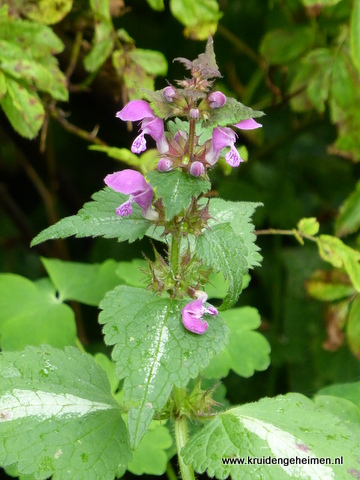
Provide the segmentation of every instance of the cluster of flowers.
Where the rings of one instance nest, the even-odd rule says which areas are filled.
[[[115,115],[122,120],[134,122],[140,121],[140,133],[135,139],[131,147],[132,152],[138,154],[146,150],[146,142],[145,135],[150,135],[155,142],[159,155],[159,160],[157,168],[160,172],[168,172],[174,169],[181,169],[196,177],[206,176],[206,170],[215,166],[225,148],[230,147],[225,156],[225,160],[231,167],[238,167],[243,160],[235,146],[237,135],[232,128],[219,126],[213,128],[211,137],[201,145],[196,137],[194,124],[198,119],[207,120],[211,115],[211,110],[218,109],[224,106],[227,100],[225,95],[219,91],[205,93],[211,83],[207,78],[211,76],[205,74],[204,78],[199,82],[195,75],[193,80],[187,80],[180,82],[187,91],[191,93],[188,99],[181,92],[170,85],[162,90],[162,101],[168,102],[174,106],[174,112],[189,119],[189,132],[178,130],[174,135],[170,132],[165,136],[164,120],[156,115],[147,101],[143,100],[132,100],[120,111]],[[152,187],[139,172],[127,169],[106,176],[105,181],[106,185],[118,192],[129,195],[129,199],[116,209],[116,214],[123,217],[132,214],[132,202],[140,206],[143,217],[156,222],[160,215],[152,208],[153,194]],[[203,334],[208,327],[208,323],[202,318],[205,314],[214,316],[218,314],[217,309],[210,305],[205,306],[207,296],[205,292],[197,290],[193,295],[197,298],[187,304],[182,311],[182,321],[186,329],[197,334]],[[249,118],[231,126],[241,130],[250,130],[262,127],[254,119]],[[196,66],[196,61],[192,63],[184,59],[180,59],[188,68]],[[216,70],[212,70],[212,76],[218,76]],[[198,99],[194,93],[197,88],[199,92]],[[191,138],[191,127],[193,134]]]

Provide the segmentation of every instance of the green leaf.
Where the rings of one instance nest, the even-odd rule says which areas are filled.
[[[222,15],[219,12],[219,6],[217,0],[197,0],[193,1],[185,0],[170,0],[170,7],[172,15],[180,21],[184,26],[194,26],[203,22],[215,22],[220,19]]]
[[[90,355],[81,353],[75,348],[68,347],[63,350],[57,350],[47,345],[38,348],[30,347],[20,352],[2,353],[0,360],[0,406],[2,420],[0,424],[0,464],[5,467],[16,463],[20,474],[34,474],[36,478],[44,479],[52,476],[64,480],[86,480],[93,479],[112,480],[123,473],[131,457],[126,427],[122,419],[120,407],[112,397],[106,375],[102,368],[98,366]]]
[[[351,57],[354,65],[360,73],[360,0],[354,0],[351,16],[350,25],[350,47]]]
[[[47,0],[40,0],[36,2],[32,0],[26,0],[22,2],[21,9],[22,14],[27,17],[37,22],[49,25],[57,23],[61,21],[71,10],[73,1],[71,0],[58,0],[55,2],[50,2]]]
[[[356,405],[360,410],[360,382],[358,381],[356,382],[333,385],[323,388],[316,394],[321,396],[327,395],[334,396],[346,399],[350,401]]]
[[[86,203],[77,215],[66,217],[55,224],[44,230],[33,239],[30,246],[34,246],[47,240],[53,239],[64,238],[74,235],[78,238],[85,237],[93,237],[102,236],[106,238],[117,238],[119,242],[127,240],[130,242],[143,237],[152,223],[142,217],[140,209],[137,205],[133,206],[134,211],[131,215],[124,217],[119,217],[115,212],[116,208],[125,201],[128,197],[109,188],[106,188],[92,195],[93,201]]]
[[[222,480],[229,476],[235,480],[254,478],[285,480],[291,478],[304,479],[348,479],[350,471],[358,471],[358,463],[359,451],[358,440],[360,432],[360,425],[356,426],[356,434],[344,424],[340,418],[318,407],[314,402],[299,394],[290,394],[271,399],[265,398],[257,402],[234,408],[222,413],[206,424],[204,428],[189,441],[182,451],[184,461],[193,467],[198,474],[207,471],[208,476]],[[319,462],[321,457],[329,457],[333,460],[341,456],[344,460],[344,465],[325,465]],[[247,464],[248,457],[273,460],[278,459],[280,465],[259,463]],[[290,463],[295,458],[304,459],[304,464]],[[236,463],[236,459],[243,459],[244,464]],[[312,464],[308,464],[307,458],[313,459]]]
[[[100,22],[106,23],[107,22],[111,22],[110,5],[110,0],[90,0],[89,2],[91,9],[93,12],[96,20]]]
[[[254,110],[249,107],[244,106],[244,105],[233,98],[227,97],[225,105],[220,108],[212,109],[210,117],[208,121],[204,122],[205,127],[211,127],[233,125],[243,120],[251,118],[257,118],[262,116],[265,114],[263,112]]]
[[[230,223],[231,226],[236,235],[240,236],[246,248],[243,253],[245,255],[249,269],[260,265],[262,257],[259,253],[259,247],[255,244],[256,236],[254,233],[254,226],[251,221],[251,218],[258,206],[262,206],[264,204],[252,202],[233,202],[220,199],[211,199],[209,209],[210,215],[214,218],[209,220],[209,225],[214,226],[220,223]]]
[[[163,11],[165,8],[164,4],[164,0],[147,0],[147,2],[150,6],[153,9],[157,11]]]
[[[161,298],[149,291],[132,287],[120,286],[107,294],[100,306],[102,311],[99,317],[99,323],[104,325],[103,329],[106,345],[114,345],[112,357],[117,367],[116,371],[119,379],[124,378],[124,399],[129,405],[128,424],[132,446],[136,449],[148,428],[155,412],[160,411],[168,399],[174,385],[180,388],[185,386],[191,378],[197,377],[199,371],[207,366],[211,358],[221,352],[227,339],[227,329],[224,322],[220,316],[208,318],[209,326],[204,335],[197,335],[185,330],[181,320],[181,310],[186,302]]]
[[[303,218],[299,221],[297,225],[297,229],[302,233],[313,236],[317,234],[320,226],[319,223],[315,217],[311,217],[309,218]]]
[[[39,23],[20,19],[10,19],[0,17],[0,39],[1,39],[14,44],[23,50],[24,58],[28,54],[34,59],[38,59],[48,55],[53,55],[59,53],[64,49],[64,45],[60,39],[55,34],[52,29],[45,25],[40,25]]]
[[[342,419],[342,420],[349,429],[353,429],[355,434],[359,433],[358,432],[358,427],[360,424],[360,409],[350,401],[344,398],[340,398],[335,396],[325,395],[317,395],[314,399],[316,405],[336,416]]]
[[[22,79],[33,84],[40,90],[50,93],[56,98],[57,92],[53,85],[53,72],[48,71],[48,69],[40,63],[32,60],[23,59],[21,60],[5,60],[1,61],[1,69],[13,78],[18,79]],[[60,100],[66,100],[68,96],[61,95]],[[59,70],[57,73],[63,75]],[[64,85],[65,83],[65,76],[64,78]]]
[[[128,466],[128,470],[135,475],[141,475],[145,474],[150,475],[161,475],[166,472],[168,461],[166,450],[172,446],[173,441],[168,429],[157,422],[153,422],[138,447],[134,452],[132,461]]]
[[[95,145],[91,145],[88,150],[100,151],[106,153],[109,157],[124,163],[130,166],[135,168],[145,175],[148,171],[153,170],[156,166],[159,160],[158,155],[158,151],[155,149],[148,149],[142,154],[140,156],[136,155],[129,150],[125,148],[108,147]]]
[[[352,302],[350,308],[348,321],[346,326],[346,330],[348,342],[351,350],[357,358],[360,358],[360,298],[358,294]]]
[[[343,267],[349,276],[356,291],[360,293],[360,266],[359,262],[360,258],[360,252],[351,248],[346,245],[338,238],[328,235],[321,235],[317,240],[320,255],[325,261],[330,262],[334,267],[341,268]]]
[[[248,267],[246,258],[247,250],[241,237],[235,234],[230,224],[224,224],[216,225],[199,236],[196,243],[196,251],[199,257],[204,261],[205,265],[223,273],[225,279],[229,280],[229,289],[221,307],[222,310],[226,310],[235,304],[241,292],[243,275],[247,273]]]
[[[137,287],[144,288],[146,287],[145,276],[141,269],[146,269],[148,265],[144,260],[135,259],[129,262],[118,262],[116,270],[116,274],[124,284]]]
[[[348,275],[337,270],[326,271],[324,270],[317,270],[305,284],[308,294],[317,299],[323,301],[334,301],[349,297],[355,293],[356,291],[351,283],[350,283]]]
[[[303,4],[307,7],[317,7],[321,6],[322,7],[333,6],[339,3],[342,0],[301,0]]]
[[[116,272],[118,268],[118,263],[110,259],[100,264],[87,264],[76,262],[69,262],[56,259],[41,258],[42,262],[51,279],[57,290],[59,301],[66,301],[71,300],[80,302],[89,305],[98,306],[100,302],[106,293],[122,282]]]
[[[163,76],[167,74],[168,66],[167,61],[165,57],[161,52],[150,50],[141,49],[137,48],[137,49],[130,51],[128,54],[131,60],[139,65],[149,74],[155,76],[161,75]]]
[[[209,191],[211,187],[210,181],[195,177],[177,170],[174,171],[163,173],[156,171],[148,172],[147,177],[152,187],[156,189],[157,196],[162,198],[162,200],[165,210],[166,220],[170,220],[176,215],[180,214],[185,208],[185,210],[189,207],[193,197],[197,197],[202,193]]]
[[[6,78],[4,74],[0,71],[0,100],[6,94],[7,88]],[[1,45],[0,47],[1,49]]]
[[[38,61],[48,70],[52,77],[51,82],[44,91],[48,91],[53,98],[60,101],[68,101],[69,97],[69,94],[67,85],[67,81],[63,72],[59,69],[58,62],[56,58],[52,56],[42,58]]]
[[[66,305],[61,304],[53,292],[51,294],[37,287],[33,282],[20,276],[12,274],[0,274],[0,327],[1,349],[6,350],[18,350],[27,345],[38,345],[47,343],[55,347],[62,347],[75,344],[76,334],[75,318],[72,309]]]
[[[242,307],[223,312],[222,316],[225,320],[230,331],[229,339],[229,343],[219,357],[213,358],[204,373],[205,377],[219,379],[228,375],[231,368],[236,374],[246,378],[252,376],[256,370],[261,371],[266,370],[270,363],[270,358],[269,356],[271,348],[264,336],[257,332],[253,331],[261,325],[261,319],[256,309],[249,307]]]
[[[102,40],[95,44],[91,51],[85,56],[84,61],[84,65],[87,71],[94,72],[100,68],[111,54],[114,47],[114,39],[110,38]]]
[[[357,182],[355,191],[347,198],[340,208],[339,214],[336,221],[335,228],[335,235],[341,237],[356,232],[360,227],[360,181]]]
[[[260,52],[270,64],[285,64],[297,59],[307,51],[310,49],[314,40],[314,30],[310,27],[304,26],[306,27],[294,27],[287,29],[278,29],[270,31],[265,35],[260,46]]]
[[[30,93],[28,89],[11,79],[7,77],[7,93],[0,99],[0,104],[12,126],[19,134],[26,138],[31,139],[35,138],[43,123],[45,113],[41,102],[38,96],[35,92]]]

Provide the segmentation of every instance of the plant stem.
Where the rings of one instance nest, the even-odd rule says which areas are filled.
[[[172,236],[172,241],[170,249],[170,265],[174,280],[175,280],[176,283],[180,272],[180,246],[181,236],[176,232],[174,232]]]
[[[186,444],[188,440],[188,435],[187,418],[184,416],[180,416],[175,419],[175,438],[176,442],[178,459],[179,463],[181,476],[182,480],[194,480],[195,478],[194,474],[193,469],[185,464],[182,457],[181,452],[182,449]]]
[[[190,118],[189,129],[189,154],[190,162],[194,161],[193,160],[193,156],[195,144],[195,135],[196,119],[192,118]]]
[[[168,480],[177,480],[177,476],[172,465],[170,461],[169,461],[167,465],[166,473]]]

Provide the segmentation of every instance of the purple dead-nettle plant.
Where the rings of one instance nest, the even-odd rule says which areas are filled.
[[[243,160],[235,145],[238,135],[234,129],[253,130],[262,126],[251,117],[261,116],[261,112],[255,112],[217,90],[213,89],[213,82],[222,76],[217,67],[211,38],[205,52],[193,61],[182,58],[176,58],[191,72],[191,77],[177,81],[156,92],[144,91],[145,100],[132,100],[115,115],[123,121],[140,122],[140,133],[133,142],[131,151],[138,154],[147,149],[145,135],[149,135],[155,142],[158,153],[157,176],[150,173],[147,179],[134,170],[125,170],[105,177],[105,183],[116,191],[128,195],[128,199],[115,210],[118,215],[124,217],[132,214],[132,202],[140,206],[143,217],[152,221],[167,244],[166,256],[155,251],[155,261],[147,260],[150,269],[149,286],[156,294],[176,299],[189,298],[181,313],[182,323],[187,330],[196,334],[204,334],[208,328],[208,323],[204,318],[216,317],[218,313],[216,308],[206,303],[205,285],[211,272],[191,246],[190,236],[196,239],[210,229],[209,199],[202,198],[208,187],[200,188],[197,194],[178,209],[172,206],[176,214],[169,217],[168,210],[172,194],[176,198],[183,196],[178,190],[184,184],[183,177],[187,176],[194,182],[204,182],[209,185],[209,171],[215,167],[220,157],[233,167],[238,167]],[[169,190],[175,189],[162,197],[159,192],[163,192],[167,177],[173,179],[174,184],[169,183]]]

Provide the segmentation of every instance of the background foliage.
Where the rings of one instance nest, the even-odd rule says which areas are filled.
[[[63,0],[50,9],[45,1],[12,0],[0,2],[0,153],[0,270],[14,274],[0,282],[0,313],[1,347],[11,349],[13,328],[24,329],[24,344],[31,343],[32,325],[24,325],[21,312],[35,307],[26,303],[26,292],[38,287],[35,317],[45,312],[61,316],[67,336],[55,335],[59,346],[75,343],[75,321],[81,341],[91,353],[103,349],[96,308],[104,293],[118,284],[119,274],[125,284],[138,286],[142,277],[134,267],[119,273],[118,261],[131,261],[137,266],[138,247],[106,239],[55,240],[30,249],[29,244],[39,231],[78,211],[94,191],[102,189],[104,175],[130,165],[145,172],[155,162],[150,150],[139,161],[128,149],[134,136],[114,115],[130,99],[141,97],[141,88],[162,88],[166,79],[183,78],[183,67],[170,61],[175,57],[195,58],[202,51],[208,35],[213,33],[217,62],[223,75],[217,84],[218,88],[255,109],[264,110],[263,129],[242,137],[249,152],[249,161],[231,172],[223,165],[212,173],[213,188],[223,199],[262,202],[254,217],[263,259],[262,268],[253,269],[250,285],[240,297],[237,307],[255,306],[261,314],[260,329],[271,343],[271,367],[247,380],[231,372],[225,381],[228,401],[234,404],[293,391],[311,396],[325,385],[358,379],[360,372],[359,238],[360,212],[359,162],[360,158],[360,0],[224,0],[168,1],[155,0],[109,1]],[[298,243],[291,231],[302,217],[316,217],[320,225],[320,248],[313,242]],[[85,273],[76,264],[64,279],[51,258],[93,263]],[[68,278],[78,275],[88,280],[81,292],[68,287]],[[11,326],[3,320],[10,318],[4,306],[9,293],[20,292],[12,308]],[[310,236],[318,233],[311,223],[297,228]],[[260,235],[271,228],[285,230],[286,235]],[[208,368],[229,370],[232,366],[211,364]],[[240,374],[249,377],[255,369],[251,366]],[[57,333],[50,330],[43,333],[44,341]],[[142,243],[144,253],[152,256],[147,242]],[[132,472],[141,474],[141,466],[134,465]],[[53,301],[59,296],[71,306]],[[253,359],[254,364],[264,365],[264,359]],[[169,444],[165,433],[164,448]]]

